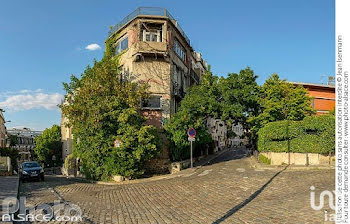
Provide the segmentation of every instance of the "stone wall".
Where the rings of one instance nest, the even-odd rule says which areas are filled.
[[[0,157],[0,171],[3,171],[8,172],[12,171],[11,161],[10,157]]]
[[[271,160],[271,165],[277,165],[288,164],[289,156],[290,158],[290,164],[297,165],[334,165],[335,163],[335,157],[333,156],[329,156],[313,153],[288,153],[264,152],[259,153]]]

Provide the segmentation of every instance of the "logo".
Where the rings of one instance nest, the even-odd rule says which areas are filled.
[[[312,209],[318,211],[324,208],[325,204],[326,198],[328,198],[328,202],[329,208],[335,211],[336,207],[335,203],[335,191],[332,192],[327,190],[322,191],[319,196],[319,203],[317,206],[316,204],[315,187],[311,185],[310,190],[311,190],[310,195],[310,204]],[[335,214],[328,214],[328,212],[326,209],[324,212],[324,221],[335,221]]]
[[[82,222],[82,212],[79,206],[69,203],[64,203],[59,200],[55,200],[54,203],[45,204],[41,204],[34,207],[25,207],[26,201],[26,197],[20,197],[20,200],[14,197],[8,197],[3,200],[2,205],[2,210],[3,214],[1,218],[3,222],[46,222],[50,221],[67,222]]]

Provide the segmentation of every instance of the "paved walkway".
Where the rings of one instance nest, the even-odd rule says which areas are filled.
[[[1,222],[3,213],[2,208],[2,203],[5,198],[12,197],[17,197],[19,180],[17,176],[0,176],[0,224]]]
[[[255,224],[276,223],[325,223],[325,215],[335,213],[328,206],[327,201],[324,208],[318,211],[313,210],[310,205],[310,187],[314,185],[316,197],[322,190],[334,190],[334,170],[262,170],[250,168],[250,158],[242,158],[242,154],[234,151],[228,151],[215,160],[212,164],[204,166],[200,168],[181,171],[175,178],[147,182],[109,186],[105,185],[99,185],[61,177],[47,177],[45,182],[34,182],[24,183],[21,194],[27,197],[27,204],[32,206],[44,203],[51,203],[61,197],[68,203],[76,204],[82,209],[84,217],[84,223],[197,223],[249,223]]]

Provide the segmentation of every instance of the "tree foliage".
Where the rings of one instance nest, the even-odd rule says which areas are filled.
[[[222,114],[220,118],[225,121],[227,121],[229,128],[233,125],[241,124],[244,129],[247,136],[254,140],[255,138],[255,132],[250,131],[255,125],[256,118],[261,110],[260,105],[261,87],[257,84],[257,80],[258,76],[253,73],[255,72],[248,67],[242,70],[238,74],[234,73],[228,74],[227,78],[221,78],[219,84],[221,92],[222,98]]]
[[[229,128],[233,125],[240,123],[247,130],[250,126],[249,116],[256,116],[259,110],[259,87],[256,81],[257,77],[250,68],[246,68],[238,74],[235,73],[229,74],[227,78],[220,78],[214,75],[209,71],[202,77],[200,84],[190,88],[181,103],[179,111],[173,115],[165,127],[170,140],[173,144],[172,151],[172,155],[174,160],[184,159],[189,157],[189,144],[186,132],[190,127],[196,128],[197,134],[195,148],[202,148],[206,145],[212,142],[211,136],[207,129],[206,122],[209,117],[216,119],[220,119],[225,121]]]
[[[49,166],[59,165],[62,161],[62,149],[61,134],[61,130],[60,126],[56,125],[54,125],[50,128],[45,129],[42,135],[36,137],[35,140],[36,147],[34,148],[34,152],[37,158],[40,163],[44,163]],[[55,162],[52,159],[54,155],[56,158]]]
[[[260,120],[262,126],[270,122],[284,120],[289,120],[296,121],[301,120],[305,117],[314,113],[314,111],[311,106],[311,97],[309,97],[307,90],[301,86],[295,86],[292,84],[280,79],[277,74],[273,74],[269,79],[268,78],[262,87],[261,103],[262,111],[259,115],[258,119]]]
[[[253,73],[255,72],[248,67],[237,73],[232,73],[225,77],[220,77],[213,75],[209,70],[202,78],[200,84],[189,88],[188,92],[182,102],[179,111],[171,117],[165,127],[170,140],[173,144],[173,159],[177,160],[189,157],[189,143],[187,139],[186,131],[191,127],[195,128],[199,139],[194,146],[201,147],[213,141],[206,127],[206,119],[210,117],[223,120],[231,131],[232,125],[241,124],[245,131],[246,136],[248,136],[253,144],[256,144],[258,130],[269,122],[283,120],[302,120],[305,116],[313,114],[310,98],[306,90],[300,86],[296,87],[290,83],[280,79],[278,75],[274,73],[261,87],[257,83],[258,76]]]
[[[8,136],[10,143],[10,147],[16,146],[18,143],[18,139],[17,135],[8,135]]]
[[[93,67],[87,67],[80,79],[74,76],[71,77],[71,82],[63,84],[66,91],[65,102],[61,106],[62,112],[68,119],[68,126],[72,127],[75,140],[74,151],[75,155],[80,158],[81,164],[84,172],[88,178],[95,179],[107,179],[114,175],[122,175],[128,177],[135,177],[143,174],[145,161],[155,156],[159,151],[159,143],[156,129],[152,126],[144,126],[145,118],[140,115],[139,110],[141,100],[148,97],[147,86],[143,84],[132,82],[119,71],[118,66],[118,61],[114,58],[104,57],[100,62],[95,61]],[[113,148],[113,142],[118,138],[122,143],[119,148]]]
[[[212,138],[207,130],[206,123],[206,119],[210,116],[215,117],[219,117],[221,112],[220,111],[221,106],[218,100],[221,96],[218,84],[218,77],[213,75],[209,70],[203,77],[200,85],[196,85],[188,89],[184,98],[181,102],[181,105],[178,112],[172,115],[170,120],[165,124],[165,128],[168,137],[171,143],[171,152],[172,160],[176,161],[188,158],[190,153],[189,150],[189,143],[187,135],[187,131],[189,128],[193,128],[197,131],[196,140],[193,147],[197,150],[212,142]]]

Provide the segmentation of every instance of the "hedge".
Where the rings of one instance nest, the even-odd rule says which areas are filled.
[[[12,168],[17,171],[18,167],[17,161],[20,157],[18,150],[15,148],[0,148],[0,156],[5,157],[10,157],[11,161]]]
[[[283,152],[314,153],[327,154],[330,152],[334,152],[335,148],[335,117],[332,115],[324,115],[322,116],[310,116],[301,121],[278,121],[269,123],[259,130],[258,135],[258,150],[262,152]],[[288,148],[288,143],[289,145],[289,151]]]

